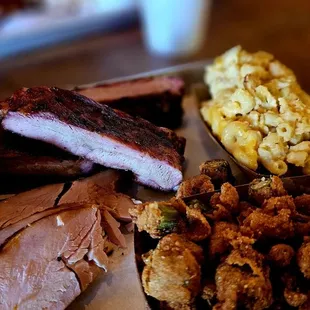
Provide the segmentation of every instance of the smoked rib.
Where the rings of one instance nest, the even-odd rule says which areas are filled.
[[[182,181],[182,168],[185,139],[178,136],[169,129],[158,127],[140,118],[136,118],[118,110],[114,110],[106,105],[100,104],[75,92],[57,88],[39,87],[18,90],[7,100],[1,103],[2,124],[3,128],[26,137],[39,140],[53,144],[75,155],[83,157],[91,161],[108,167],[132,171],[135,175],[138,182],[162,190],[171,190]]]

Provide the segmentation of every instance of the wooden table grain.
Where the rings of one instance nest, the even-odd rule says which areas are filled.
[[[211,58],[221,53],[232,46],[239,44],[250,51],[263,50],[270,52],[294,70],[303,86],[310,91],[310,1],[306,0],[259,0],[214,0],[208,30],[208,34],[202,50],[196,54],[186,58],[167,58],[150,55],[144,46],[139,25],[112,33],[106,34],[97,33],[71,42],[65,42],[56,46],[49,47],[24,54],[16,55],[0,60],[0,99],[9,95],[15,90],[24,86],[28,87],[38,85],[58,86],[75,85],[148,71],[182,63]]]

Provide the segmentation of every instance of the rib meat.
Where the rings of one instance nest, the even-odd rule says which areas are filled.
[[[0,149],[0,173],[2,174],[22,175],[43,176],[43,175],[48,176],[71,177],[88,174],[92,171],[94,164],[88,160],[82,159],[63,159],[50,156],[40,156],[38,157],[31,154],[22,152],[15,150]]]
[[[115,109],[118,109],[134,116],[139,116],[159,126],[164,126],[170,128],[175,128],[181,124],[183,111],[181,105],[184,92],[184,83],[182,79],[175,77],[166,77],[162,76],[160,77],[141,78],[128,81],[105,84],[100,84],[95,86],[84,88],[75,88],[79,93],[100,103],[106,104]]]
[[[182,181],[182,167],[185,139],[177,137],[171,130],[157,127],[143,119],[132,117],[125,113],[100,104],[75,92],[57,88],[37,87],[17,91],[11,98],[1,104],[2,124],[5,129],[24,136],[53,144],[78,156],[84,157],[95,163],[118,169],[131,170],[135,175],[138,182],[156,188],[164,190],[171,190]]]
[[[49,176],[72,177],[89,174],[92,171],[95,164],[88,160],[74,156],[54,146],[38,141],[21,137],[17,135],[6,132],[1,135],[0,144],[0,174],[10,175]]]

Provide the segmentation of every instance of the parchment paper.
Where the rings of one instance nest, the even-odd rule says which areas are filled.
[[[68,309],[73,310],[140,310],[148,309],[146,303],[135,264],[133,241],[133,233],[126,236],[128,247],[125,251],[117,251],[112,257],[108,273],[102,275],[82,294],[70,305]],[[210,139],[205,130],[204,125],[200,118],[196,100],[194,96],[190,95],[185,97],[183,104],[185,112],[183,126],[176,132],[180,135],[184,136],[187,141],[185,153],[186,162],[185,165],[184,178],[199,174],[199,165],[204,161],[208,159],[222,158],[229,160],[228,155],[217,145]],[[161,200],[169,198],[174,194],[162,193],[139,187],[137,198],[143,200]],[[236,177],[241,176],[241,171],[230,161],[233,172]]]

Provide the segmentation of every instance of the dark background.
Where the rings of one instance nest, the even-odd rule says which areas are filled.
[[[97,32],[83,37],[76,40],[42,48],[29,52],[11,56],[0,59],[0,99],[8,96],[16,89],[24,86],[45,85],[75,85],[152,70],[182,63],[211,58],[223,52],[234,45],[241,44],[244,48],[254,52],[260,49],[273,53],[280,60],[293,69],[303,86],[310,91],[310,1],[306,0],[262,0],[258,1],[236,0],[214,0],[211,13],[206,41],[202,50],[195,55],[185,58],[177,59],[153,56],[148,53],[143,44],[140,25],[138,21],[133,23],[128,27],[107,33]]]

